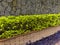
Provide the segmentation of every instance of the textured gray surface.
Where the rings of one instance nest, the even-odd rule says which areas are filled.
[[[59,13],[60,11],[60,0],[0,0],[0,15],[14,15],[27,14],[36,14],[49,13]]]

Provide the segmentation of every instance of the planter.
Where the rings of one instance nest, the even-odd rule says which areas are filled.
[[[51,27],[41,30],[43,31],[38,31],[37,33],[37,31],[29,33],[30,34],[20,35],[19,35],[15,37],[13,37],[9,39],[0,39],[0,45],[27,45],[25,44],[30,42],[28,41],[34,42],[41,39],[49,36],[57,32],[58,31],[60,31],[60,26],[56,26],[58,27]]]

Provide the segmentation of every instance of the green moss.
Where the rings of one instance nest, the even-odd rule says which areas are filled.
[[[0,17],[0,29],[1,35],[0,33],[0,38],[10,38],[19,34],[21,35],[22,34],[28,33],[32,31],[37,31],[38,29],[38,31],[43,29],[46,28],[54,26],[56,26],[60,25],[60,14],[42,14],[38,15],[33,15],[19,16],[4,16]]]

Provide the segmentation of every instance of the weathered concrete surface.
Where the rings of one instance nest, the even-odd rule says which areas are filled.
[[[0,0],[0,15],[14,15],[27,14],[36,14],[49,13],[59,13],[60,11],[60,0]]]
[[[29,44],[34,45],[60,45],[60,31],[59,31],[55,33],[54,34],[47,37],[40,40],[38,40],[35,42],[28,44],[26,45],[31,45]]]
[[[28,34],[24,36],[19,36],[15,38],[9,39],[4,41],[0,41],[0,45],[27,45],[25,44],[30,42],[28,41],[34,42],[43,38],[51,35],[57,32],[58,31],[60,31],[60,26],[56,26],[58,27],[51,27],[38,32],[33,32],[35,33]]]

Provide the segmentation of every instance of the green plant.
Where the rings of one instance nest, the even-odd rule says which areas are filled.
[[[60,14],[42,14],[38,15],[33,15],[19,16],[4,16],[0,17],[0,38],[10,38],[16,35],[21,34],[19,35],[23,34],[28,33],[32,31],[37,31],[38,29],[38,31],[43,29],[46,28],[54,26],[56,26],[60,25]]]

